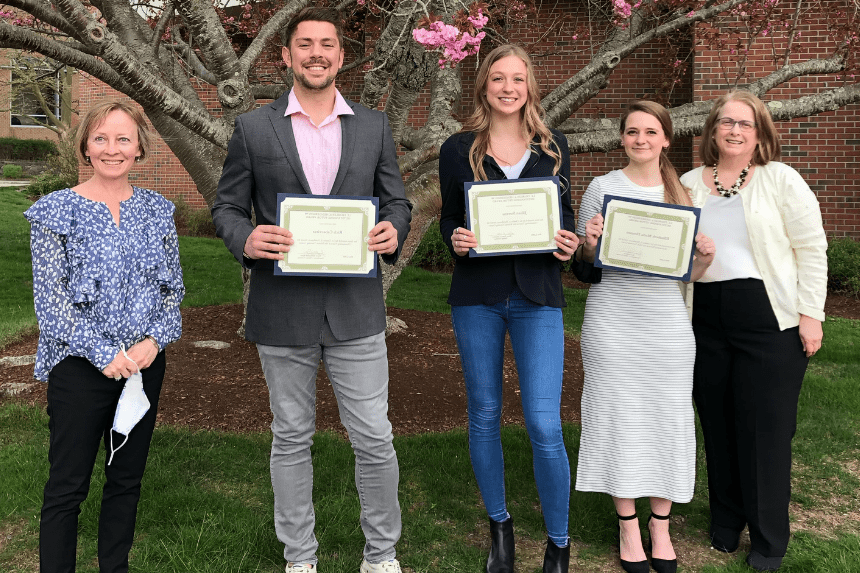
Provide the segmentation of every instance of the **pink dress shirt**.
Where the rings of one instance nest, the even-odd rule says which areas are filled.
[[[339,168],[342,139],[340,115],[355,115],[340,93],[335,89],[335,103],[332,113],[323,120],[319,126],[315,125],[302,107],[292,89],[289,95],[285,116],[290,116],[295,140],[304,173],[313,195],[329,195]]]

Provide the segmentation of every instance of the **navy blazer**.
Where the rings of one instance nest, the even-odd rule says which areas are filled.
[[[454,253],[451,236],[457,227],[465,227],[465,204],[464,183],[475,181],[468,155],[475,136],[473,132],[461,132],[451,136],[441,147],[439,165],[440,185],[443,205],[440,220],[440,228],[443,239],[455,260],[455,266],[448,302],[454,306],[479,305],[493,305],[505,299],[517,288],[530,300],[537,304],[554,307],[565,307],[560,271],[562,263],[550,253],[543,253],[478,257],[462,257]],[[558,173],[561,188],[562,228],[575,232],[575,216],[571,205],[569,148],[565,136],[557,130],[550,130],[561,154],[561,164]],[[520,178],[552,176],[555,160],[540,149],[539,145],[533,141],[533,151],[520,175]],[[483,164],[488,180],[501,180],[506,178],[502,170],[491,156],[486,155]]]
[[[308,345],[318,343],[323,321],[327,318],[337,340],[348,340],[381,333],[386,325],[381,271],[376,278],[275,276],[273,260],[251,260],[243,257],[244,244],[254,227],[251,221],[252,207],[258,225],[276,225],[277,193],[311,194],[297,149],[290,117],[284,116],[288,101],[288,92],[275,101],[237,117],[212,211],[217,232],[233,255],[252,272],[244,333],[249,341],[275,346]],[[410,227],[412,205],[406,198],[387,115],[346,100],[355,114],[341,116],[342,141],[341,158],[331,195],[379,197],[379,221],[390,221],[397,231],[399,244],[396,253],[381,256],[387,264],[396,262]]]

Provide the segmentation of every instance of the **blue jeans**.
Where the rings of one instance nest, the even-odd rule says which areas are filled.
[[[468,399],[470,457],[488,516],[495,521],[504,521],[507,516],[504,480],[504,464],[500,434],[502,406],[503,364],[505,333],[509,332],[517,365],[524,416],[533,451],[533,468],[549,538],[562,547],[568,544],[568,521],[570,486],[570,469],[562,434],[560,415],[564,347],[563,326],[561,309],[533,304],[518,291],[514,291],[507,299],[494,305],[452,306],[452,322],[460,353]]]

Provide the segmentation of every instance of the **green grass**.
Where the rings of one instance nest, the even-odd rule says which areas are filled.
[[[183,236],[179,238],[180,257],[186,294],[182,307],[195,307],[242,302],[241,266],[226,248],[220,239],[214,239]]]
[[[271,524],[272,494],[268,467],[269,433],[241,435],[160,427],[156,430],[145,479],[132,558],[133,570],[152,572],[275,572],[283,566],[282,549]],[[486,534],[486,520],[470,465],[465,430],[394,438],[401,470],[400,500],[404,527],[398,550],[402,563],[416,572],[481,570],[485,556],[479,544]],[[860,321],[828,319],[824,326],[826,346],[812,362],[802,390],[794,450],[796,465],[792,497],[798,512],[822,511],[837,516],[858,512],[856,462],[860,448],[860,393],[856,392],[860,371],[846,350],[860,343]],[[7,539],[0,547],[0,571],[32,571],[37,555],[38,515],[47,468],[47,428],[43,411],[8,403],[0,408],[0,519],[0,531]],[[347,440],[335,433],[319,433],[314,444],[315,502],[321,571],[356,571],[364,541],[358,522],[358,500],[352,480],[353,453]],[[545,536],[532,470],[531,447],[522,427],[504,427],[502,434],[506,463],[506,485],[510,511],[516,518],[519,551],[538,555]],[[795,532],[782,571],[860,573],[860,538],[855,520],[819,533]],[[617,523],[609,496],[571,491],[570,531],[575,547],[575,558],[593,566],[612,564]],[[708,512],[703,454],[700,446],[695,498],[690,504],[676,504],[675,537],[687,540],[705,559],[706,565],[686,571],[748,573],[743,552],[725,557],[707,549]],[[79,572],[95,573],[98,501],[103,479],[103,452],[96,463],[90,497],[83,505],[80,524]],[[580,427],[566,424],[564,430],[573,476],[576,471]],[[646,503],[640,500],[640,515],[647,515]],[[538,565],[520,572],[536,573]]]
[[[32,296],[32,273],[29,245],[29,225],[22,214],[31,204],[21,193],[12,188],[0,188],[0,263],[3,267],[0,276],[0,346],[20,333],[35,326],[36,322]]]

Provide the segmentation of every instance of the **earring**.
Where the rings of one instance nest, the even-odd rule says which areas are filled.
[[[91,161],[90,156],[86,155],[87,156],[84,156],[85,161],[87,164],[91,164]]]
[[[142,159],[141,156],[136,156],[134,161],[136,162],[134,163],[140,163]]]

